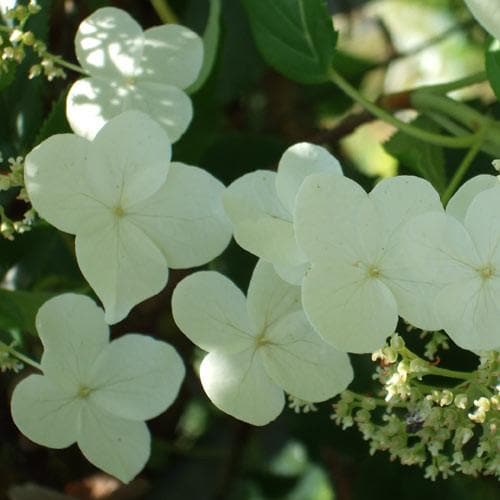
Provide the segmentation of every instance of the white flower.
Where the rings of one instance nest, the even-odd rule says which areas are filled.
[[[183,90],[194,82],[201,68],[203,56],[203,44],[199,36],[185,27],[171,24],[152,28],[143,32],[139,24],[124,11],[113,7],[106,7],[97,10],[80,24],[75,40],[76,55],[81,66],[90,74],[90,78],[83,78],[72,85],[67,98],[67,118],[74,132],[91,140],[105,123],[125,110],[134,109],[147,113],[164,127],[173,143],[178,140],[187,128],[192,118],[192,108],[190,99]]]
[[[440,213],[431,213],[420,215],[409,222],[405,228],[413,266],[421,279],[433,283],[433,291],[429,295],[434,304],[434,310],[440,325],[460,347],[474,351],[497,349],[500,345],[500,332],[498,321],[500,314],[500,186],[494,177],[493,188],[487,188],[481,191],[479,187],[487,181],[487,175],[468,184],[461,193],[457,192],[457,198],[451,207],[453,215]],[[471,200],[469,195],[476,187],[479,192]],[[464,207],[468,207],[463,217]]]
[[[95,465],[127,483],[144,467],[150,452],[150,434],[144,421],[160,414],[172,404],[178,393],[185,371],[181,358],[170,345],[147,336],[128,334],[109,343],[109,329],[104,320],[103,311],[88,297],[71,294],[64,294],[51,299],[42,306],[37,315],[37,328],[44,347],[41,363],[43,375],[30,375],[16,386],[11,401],[13,420],[22,433],[38,444],[52,448],[65,448],[76,442],[87,459]]]
[[[386,338],[394,332],[398,319],[398,313],[410,323],[421,328],[428,327],[430,304],[427,298],[426,283],[417,283],[415,274],[407,262],[401,242],[400,228],[405,221],[419,213],[442,209],[438,194],[427,181],[412,176],[401,176],[382,180],[368,196],[358,184],[344,177],[324,174],[307,177],[298,194],[294,222],[298,243],[312,264],[303,281],[302,296],[305,311],[310,321],[323,338],[338,349],[348,352],[373,352],[382,346]]]
[[[92,142],[72,134],[55,135],[45,141],[28,154],[25,163],[25,182],[31,202],[40,215],[59,229],[76,235],[76,254],[80,269],[105,306],[107,322],[114,323],[123,319],[134,305],[161,291],[167,282],[169,268],[188,268],[206,263],[221,253],[230,240],[230,225],[224,213],[221,200],[223,185],[209,174],[198,168],[170,162],[170,145],[165,131],[148,116],[136,111],[128,111],[111,120],[98,134]]]
[[[277,273],[284,279],[293,284],[300,284],[307,266],[307,258],[297,246],[292,221],[296,195],[304,179],[309,175],[322,172],[328,172],[342,175],[341,167],[338,161],[324,148],[307,143],[299,143],[287,149],[280,160],[277,173],[272,171],[258,170],[245,175],[233,182],[225,191],[223,197],[224,207],[234,226],[234,237],[240,246],[257,256],[273,264]]]
[[[239,419],[255,425],[264,425],[275,419],[282,411],[285,403],[284,391],[299,399],[313,403],[329,399],[345,389],[352,379],[353,375],[348,356],[325,344],[310,326],[301,308],[300,299],[300,288],[286,283],[275,273],[271,264],[259,261],[254,271],[249,287],[247,301],[241,292],[229,279],[216,272],[198,272],[184,279],[175,289],[172,302],[174,319],[179,327],[196,345],[209,352],[200,366],[200,378],[207,395],[218,408]]]
[[[500,5],[497,0],[464,0],[472,14],[483,27],[493,37],[500,40]]]

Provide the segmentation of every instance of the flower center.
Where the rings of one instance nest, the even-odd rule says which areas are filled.
[[[490,278],[494,275],[496,271],[495,267],[491,264],[487,264],[477,269],[477,271],[481,277],[481,278],[485,280]]]
[[[125,82],[128,87],[134,87],[136,81],[135,77],[129,77],[125,79]]]
[[[380,275],[380,270],[378,266],[372,264],[367,267],[367,273],[368,277],[373,278],[378,278]]]
[[[270,343],[270,341],[269,340],[265,338],[265,333],[261,333],[255,338],[256,348],[258,348],[266,345]]]
[[[121,217],[123,217],[125,213],[122,207],[118,205],[118,206],[113,207],[113,209],[112,210],[115,215],[120,218]]]
[[[89,387],[85,386],[80,386],[77,395],[78,398],[83,399],[87,398],[91,392],[91,390]]]

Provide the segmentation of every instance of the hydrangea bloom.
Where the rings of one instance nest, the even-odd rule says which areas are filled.
[[[199,36],[185,27],[171,24],[152,28],[143,32],[139,24],[124,11],[113,7],[106,7],[97,10],[80,24],[75,40],[76,55],[81,66],[91,77],[82,79],[73,84],[67,97],[67,118],[74,132],[91,140],[102,126],[113,117],[128,109],[140,110],[150,115],[164,127],[173,143],[186,131],[192,117],[192,108],[190,99],[183,90],[194,82],[201,68],[203,57],[203,44]]]
[[[182,360],[173,348],[165,343],[143,335],[129,334],[109,343],[109,329],[104,320],[103,311],[88,297],[72,294],[64,294],[50,300],[41,307],[37,316],[37,328],[44,347],[41,363],[43,375],[30,375],[16,386],[11,401],[13,419],[20,430],[34,442],[52,448],[65,448],[76,442],[84,455],[90,462],[127,483],[144,467],[150,452],[150,434],[144,421],[160,414],[174,402],[185,373]]]
[[[272,171],[258,170],[245,175],[233,182],[223,194],[224,207],[234,226],[234,236],[240,246],[257,256],[274,264],[275,269],[282,278],[293,284],[300,284],[307,265],[307,258],[296,243],[292,219],[297,191],[305,178],[313,173],[328,172],[342,175],[342,170],[338,161],[324,148],[307,143],[299,143],[287,149],[280,160],[277,173]]]
[[[432,283],[433,287],[430,297],[434,304],[434,311],[440,325],[460,347],[474,351],[496,349],[500,346],[500,333],[498,327],[498,318],[500,314],[500,186],[497,179],[491,176],[478,176],[465,184],[450,202],[446,214],[433,212],[421,215],[409,221],[405,228],[408,252],[420,280]]]
[[[40,215],[59,229],[76,235],[76,256],[83,274],[104,304],[108,323],[114,323],[124,318],[135,304],[161,291],[167,282],[168,268],[187,268],[203,264],[218,256],[230,241],[230,228],[222,207],[221,196],[223,185],[204,170],[178,163],[170,163],[170,146],[165,131],[148,116],[136,111],[128,111],[116,117],[104,126],[92,142],[72,134],[55,135],[45,141],[27,155],[25,165],[25,182],[31,202]]]
[[[327,174],[318,174],[306,178],[298,194],[294,220],[298,243],[312,264],[303,281],[302,294],[304,309],[309,319],[321,336],[339,350],[362,353],[374,351],[382,346],[387,336],[393,333],[400,315],[412,324],[424,329],[431,320],[432,305],[427,298],[427,284],[418,282],[402,248],[400,229],[405,221],[417,214],[442,208],[438,194],[428,182],[416,177],[401,176],[383,180],[368,195],[358,184],[348,178]]]
[[[198,272],[184,279],[175,289],[172,302],[174,318],[178,326],[196,345],[209,352],[200,366],[200,378],[207,395],[218,408],[239,419],[255,425],[264,425],[276,418],[281,412],[285,404],[284,391],[302,400],[313,402],[323,401],[334,396],[346,388],[353,376],[348,356],[325,344],[313,330],[302,311],[300,301],[300,288],[286,283],[275,273],[271,264],[259,260],[249,286],[247,302],[242,292],[228,279],[217,272]]]
[[[489,0],[464,0],[469,9],[478,22],[495,38],[500,40],[500,5],[497,1]]]

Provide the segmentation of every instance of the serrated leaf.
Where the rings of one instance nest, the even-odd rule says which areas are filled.
[[[399,160],[401,163],[415,174],[428,180],[440,194],[446,188],[445,159],[443,151],[440,147],[421,141],[401,132],[397,132],[384,145],[385,150],[392,156]],[[423,117],[419,117],[411,123],[422,129],[432,131],[436,130],[436,126],[429,120]]]
[[[66,118],[66,101],[67,89],[65,89],[53,103],[50,111],[43,123],[34,141],[34,145],[38,145],[44,140],[53,135],[62,133],[71,132],[71,129]]]
[[[328,72],[332,64],[337,36],[324,0],[242,0],[246,9],[257,46],[268,63],[286,76],[298,82],[307,84],[324,82],[328,80]]]
[[[35,322],[35,317],[37,312],[41,305],[55,294],[40,292],[36,292],[17,290],[13,291],[4,289],[0,289],[0,329],[9,330],[17,330],[30,333],[36,335]]]
[[[197,79],[187,90],[188,94],[192,94],[199,90],[204,85],[210,74],[214,64],[218,50],[219,39],[220,35],[220,22],[221,0],[210,0],[210,8],[206,27],[203,35],[204,55],[202,67]]]

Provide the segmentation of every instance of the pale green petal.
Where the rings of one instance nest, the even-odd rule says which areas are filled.
[[[283,390],[274,383],[267,374],[260,358],[253,349],[248,349],[242,352],[233,354],[225,354],[218,352],[209,353],[202,362],[200,368],[200,376],[203,387],[213,404],[226,413],[242,421],[258,426],[265,425],[279,416],[283,409],[285,402]]]
[[[471,237],[483,264],[495,262],[500,273],[500,183],[497,187],[485,190],[477,195],[471,203],[465,217],[464,225]]]
[[[308,175],[326,172],[342,175],[342,169],[340,164],[337,159],[322,147],[310,143],[302,142],[294,145],[288,148],[283,155],[279,163],[276,179],[276,188],[279,199],[290,213],[293,213],[295,206],[295,199],[298,191],[303,181]]]
[[[149,115],[163,127],[172,143],[176,142],[184,133],[187,129],[193,117],[193,111],[191,101],[187,94],[175,86],[164,84],[142,81],[137,81],[134,86],[130,89],[127,102],[124,109],[132,109],[139,110]]]
[[[478,22],[482,25],[484,29],[490,33],[490,35],[497,39],[500,39],[500,5],[496,1],[488,0],[464,0],[469,9]]]
[[[110,207],[119,207],[126,211],[128,207],[149,197],[159,189],[166,179],[171,155],[171,148],[168,137],[162,127],[146,114],[136,111],[127,111],[117,116],[107,123],[98,133],[89,149],[86,172],[88,185],[91,186],[93,195]]]
[[[81,421],[81,429],[78,438],[78,444],[83,454],[91,463],[122,481],[128,483],[143,469],[150,455],[150,435],[145,422],[128,420],[117,417],[97,408],[90,404],[86,404],[82,410]]]
[[[204,264],[219,256],[229,243],[231,236],[230,224],[223,210],[221,196],[224,186],[209,173],[199,168],[177,163],[172,163],[166,182],[157,193],[147,200],[130,208],[130,217],[157,246],[163,252],[170,268],[189,268]]]
[[[123,10],[111,7],[106,7],[97,10],[80,24],[75,39],[75,47],[77,58],[81,66],[93,76],[104,78],[129,77],[133,76],[138,72],[140,59],[143,48],[144,38],[141,26],[128,14]]]
[[[69,391],[76,391],[81,384],[87,383],[89,371],[100,352],[109,344],[109,328],[104,319],[104,312],[89,297],[69,293],[54,297],[43,304],[37,313],[36,324],[38,332],[44,346],[44,353],[42,357],[42,367],[45,375],[54,383]]]
[[[275,271],[282,279],[293,285],[301,285],[305,274],[309,266],[308,262],[303,264],[294,266],[291,266],[274,264]]]
[[[64,391],[59,387],[51,383],[46,377],[39,375],[31,375],[19,383],[14,390],[11,401],[11,409],[13,420],[20,431],[35,443],[52,448],[66,448],[77,440],[79,415],[81,410],[81,400],[77,399],[74,395]]]
[[[129,91],[123,82],[113,82],[96,78],[85,78],[76,81],[70,88],[66,100],[66,116],[73,131],[78,135],[90,140],[92,140],[103,126],[110,120],[121,113],[126,109],[128,101],[126,97]]]
[[[262,357],[265,368],[272,379],[289,394],[306,401],[313,402],[319,402],[333,397],[343,391],[353,379],[353,371],[347,354],[338,351],[325,343],[313,329],[302,311],[297,311],[284,317],[274,325],[266,335],[270,343],[262,346],[258,352]]]
[[[197,34],[183,26],[172,24],[147,29],[144,34],[145,38],[144,49],[141,61],[142,65],[141,80],[153,81],[157,83],[166,83],[184,89],[195,81],[201,68],[203,60],[203,42]]]
[[[249,319],[244,294],[229,279],[219,273],[208,271],[203,271],[191,275],[183,279],[174,290],[172,298],[172,309],[174,320],[183,333],[194,343],[206,351],[217,350],[224,352],[233,352],[247,349],[254,341],[255,330]]]
[[[25,183],[32,205],[42,217],[60,230],[74,234],[88,220],[92,220],[99,217],[106,208],[101,202],[93,197],[83,175],[90,142],[71,134],[61,134],[52,136],[34,149],[26,156],[25,165]]]
[[[394,332],[398,318],[396,302],[392,293],[380,279],[367,277],[366,267],[344,262],[339,258],[332,256],[332,261],[327,265],[314,264],[305,276],[302,287],[302,297],[305,312],[313,326],[325,340],[338,350],[346,352],[361,353],[373,352],[383,345],[386,338]]]
[[[249,286],[247,296],[247,304],[248,314],[255,325],[258,333],[261,333],[272,325],[283,316],[293,311],[301,310],[300,287],[291,284],[285,281],[277,275],[272,265],[262,260],[259,260],[253,272]]]
[[[428,181],[414,176],[397,176],[389,178],[383,180],[376,185],[369,195],[370,199],[375,203],[389,232],[392,233],[398,229],[400,225],[417,215],[430,211],[442,211],[443,209],[438,193]]]
[[[263,259],[281,265],[298,265],[305,262],[305,257],[297,246],[292,222],[291,215],[279,201],[275,185],[276,173],[271,171],[259,170],[242,176],[230,185],[223,194],[224,207],[234,227],[234,235],[236,240],[241,247]]]
[[[76,253],[79,266],[84,276],[104,304],[106,322],[113,324],[125,318],[133,306],[146,299],[160,292],[166,284],[168,276],[168,268],[164,256],[154,244],[128,217],[110,218],[92,231],[80,232],[76,239]]]
[[[463,348],[474,351],[496,349],[500,346],[500,339],[498,318],[500,317],[500,303],[497,299],[500,295],[500,279],[496,276],[486,280],[481,279],[472,269],[464,272],[462,276],[457,275],[457,281],[445,287],[438,295],[436,301],[436,312],[442,322],[444,330],[449,334],[453,341]]]
[[[464,222],[467,210],[468,210],[469,206],[476,195],[483,191],[496,186],[499,185],[499,179],[495,176],[483,174],[482,175],[478,175],[470,179],[462,185],[450,199],[446,207],[446,212],[459,220],[459,221]]]
[[[105,409],[113,415],[132,420],[145,420],[155,417],[166,410],[174,401],[178,394],[185,372],[182,360],[173,347],[165,343],[144,335],[134,334],[128,334],[111,342],[101,353],[94,363],[89,379],[89,387],[94,389],[89,396],[90,400],[97,406]]]
[[[311,261],[319,259],[329,260],[331,247],[342,247],[348,252],[356,248],[358,241],[353,222],[360,205],[368,197],[363,189],[355,182],[342,176],[334,174],[316,174],[307,177],[303,183],[297,196],[294,217],[295,232],[299,246]]]

